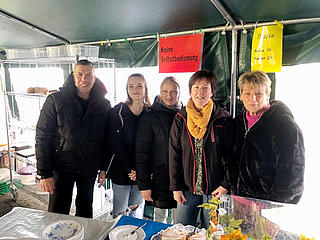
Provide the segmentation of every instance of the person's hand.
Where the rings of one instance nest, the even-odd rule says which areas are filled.
[[[143,190],[142,192],[141,190],[142,197],[147,201],[153,202],[153,200],[151,196],[151,190]]]
[[[187,201],[182,191],[173,191],[174,196],[174,200],[176,200],[179,205],[181,205],[185,202]]]
[[[220,199],[220,198],[222,195],[227,193],[229,191],[221,186],[220,186],[215,190],[213,191],[211,195],[212,195],[213,198]]]
[[[135,181],[136,181],[136,171],[132,170],[131,171],[128,175],[130,179],[130,180]]]
[[[98,188],[100,188],[104,183],[106,178],[106,174],[105,171],[100,171],[98,175],[98,181],[97,182],[99,183]]]
[[[44,192],[48,192],[52,195],[53,195],[55,186],[54,185],[54,179],[53,177],[49,177],[51,178],[40,179],[40,186],[41,190],[46,191]]]

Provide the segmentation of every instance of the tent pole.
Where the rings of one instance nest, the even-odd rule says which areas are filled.
[[[177,32],[163,34],[159,34],[159,37],[157,34],[151,35],[142,36],[125,38],[117,39],[110,40],[110,39],[98,41],[84,42],[80,42],[72,45],[97,45],[106,44],[119,43],[129,41],[134,41],[150,39],[157,39],[158,37],[162,38],[166,37],[170,37],[190,34],[199,33],[204,32],[202,33],[208,32],[231,31],[232,31],[233,27],[232,26],[224,27],[226,26],[216,26],[218,27],[213,27],[189,30]],[[282,24],[287,25],[295,24],[314,23],[320,22],[320,17],[318,18],[297,19],[295,20],[287,20],[281,21]],[[273,25],[277,24],[273,21],[272,22],[254,23],[247,24],[241,25],[241,24],[234,26],[235,30],[243,30],[243,28],[248,29],[253,29],[256,27],[272,25]]]
[[[238,37],[237,31],[238,30],[234,29],[232,31],[232,57],[231,70],[231,74],[230,97],[230,113],[234,119],[235,115],[236,117],[236,84],[238,69],[238,51],[237,53]]]
[[[231,77],[230,82],[231,80],[230,89],[230,113],[234,119],[236,113],[236,80],[238,68],[237,61],[238,54],[237,51],[237,45],[238,41],[237,36],[237,29],[234,27],[237,25],[236,22],[229,13],[224,7],[219,0],[211,0],[211,1],[216,8],[221,14],[228,23],[230,23],[232,31],[232,54],[231,73]]]
[[[302,24],[311,23],[315,23],[320,22],[320,17],[316,18],[312,18],[300,19],[288,20],[278,21],[285,25]],[[237,25],[234,27],[238,30],[249,29],[253,29],[257,27],[266,26],[275,25],[277,24],[273,21],[271,22],[253,23],[241,25]]]
[[[220,13],[226,21],[228,21],[231,25],[231,27],[237,25],[235,21],[231,15],[229,13],[224,7],[219,0],[211,0],[212,3],[215,7]]]

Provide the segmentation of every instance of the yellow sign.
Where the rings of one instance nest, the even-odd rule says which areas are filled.
[[[267,72],[280,72],[282,63],[282,51],[283,29],[283,25],[277,21],[275,21],[277,25],[259,27],[255,29],[252,42],[251,63],[251,71],[260,70]]]

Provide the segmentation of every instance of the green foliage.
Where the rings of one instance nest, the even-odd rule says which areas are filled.
[[[263,237],[262,236],[262,240],[272,240],[272,239],[268,233],[265,233]]]
[[[206,209],[212,209],[216,210],[218,207],[218,205],[222,203],[222,201],[218,199],[213,198],[209,200],[209,203],[204,203],[198,206],[199,207],[204,207]]]
[[[212,204],[208,203],[204,203],[200,205],[197,207],[202,207],[208,210],[211,209],[216,210],[217,209],[217,205]]]
[[[243,220],[241,219],[235,219],[234,214],[229,214],[231,215],[226,215],[220,216],[219,220],[221,225],[224,226],[225,226],[224,229],[226,232],[226,233],[231,234],[233,230],[240,228],[240,224],[241,224]]]

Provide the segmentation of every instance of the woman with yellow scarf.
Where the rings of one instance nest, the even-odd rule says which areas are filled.
[[[205,70],[200,70],[192,75],[189,82],[189,90],[191,97],[186,106],[179,111],[175,117],[170,133],[169,148],[170,190],[174,191],[174,198],[178,204],[176,215],[176,223],[181,223],[184,225],[196,225],[199,212],[201,213],[200,218],[202,227],[208,228],[208,211],[203,208],[198,208],[197,206],[210,200],[213,196],[213,192],[219,187],[224,187],[228,185],[224,182],[224,167],[221,156],[222,147],[220,142],[224,123],[229,114],[221,108],[218,105],[213,99],[216,91],[216,78],[212,72]]]

